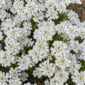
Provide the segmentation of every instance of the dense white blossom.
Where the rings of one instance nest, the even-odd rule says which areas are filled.
[[[6,83],[8,79],[8,77],[5,73],[1,72],[0,73],[0,85],[7,85],[7,83]]]
[[[5,67],[7,66],[11,66],[9,65],[14,62],[15,57],[7,53],[9,52],[5,51],[7,52],[3,51],[0,51],[0,64]]]
[[[20,58],[19,56],[18,63],[19,66],[17,67],[21,70],[25,70],[29,68],[28,67],[32,64],[31,63],[30,59],[28,55],[22,55]]]
[[[55,27],[53,22],[52,21],[48,21],[46,22],[45,20],[43,23],[42,21],[39,25],[39,29],[36,29],[34,33],[34,39],[35,39],[41,42],[42,41],[52,40],[52,37],[55,33]]]
[[[69,51],[67,45],[61,41],[56,41],[53,43],[53,47],[52,45],[51,51],[52,55],[54,55],[56,57],[61,55],[65,55],[68,54]]]
[[[31,59],[33,63],[38,63],[38,61],[42,61],[40,60],[47,58],[49,53],[49,48],[46,42],[36,42],[32,50],[29,51],[28,54]]]
[[[39,66],[39,68],[36,68],[35,72],[34,70],[34,76],[36,76],[40,77],[44,75],[44,76],[48,76],[50,79],[51,75],[52,77],[55,71],[55,67],[52,62],[51,64],[48,59],[47,61],[42,62]]]
[[[81,22],[79,18],[77,13],[72,10],[67,9],[70,3],[71,4],[81,4],[81,0],[0,0],[0,85],[68,85],[72,84],[72,82],[76,84],[77,85],[85,85],[85,21]],[[70,84],[68,83],[69,79],[71,80]]]
[[[79,84],[84,85],[85,83],[85,72],[79,72],[81,73],[77,72],[73,74],[72,78],[74,82],[78,85],[81,85]]]
[[[20,74],[20,70],[18,68],[12,69],[14,68],[10,68],[9,73],[9,78],[14,79],[18,79],[18,78]]]
[[[0,32],[0,40],[4,39],[3,38],[2,32]]]
[[[21,85],[23,83],[19,80],[21,79],[14,79],[9,81],[9,85]]]

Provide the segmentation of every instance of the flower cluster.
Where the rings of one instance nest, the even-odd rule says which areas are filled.
[[[80,22],[80,21],[77,14],[73,11],[68,9],[69,4],[81,4],[81,0],[0,0],[0,85],[75,85],[85,85],[85,20],[84,22]]]

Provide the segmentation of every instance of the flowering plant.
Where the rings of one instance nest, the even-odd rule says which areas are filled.
[[[81,4],[81,0],[0,0],[0,85],[85,85],[85,20],[84,22],[80,22],[80,21],[77,14],[73,11],[66,8],[71,4]]]

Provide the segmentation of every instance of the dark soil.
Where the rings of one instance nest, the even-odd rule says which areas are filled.
[[[78,15],[79,17],[81,22],[85,21],[85,0],[81,0],[82,2],[82,4],[78,5],[76,5],[73,9]]]

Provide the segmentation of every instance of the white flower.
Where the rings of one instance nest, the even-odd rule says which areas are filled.
[[[0,8],[3,6],[4,2],[4,0],[0,0]]]
[[[73,73],[79,70],[81,66],[81,65],[76,63],[72,63],[70,67],[70,72]]]
[[[32,84],[29,82],[24,84],[25,85],[38,85],[36,83]]]
[[[0,40],[4,39],[3,38],[2,32],[0,32]]]
[[[8,77],[5,73],[1,72],[0,73],[0,85],[7,85],[7,83],[6,83],[8,79]]]
[[[23,84],[26,85],[31,85],[31,83],[27,82],[29,83]]]
[[[58,71],[52,79],[50,79],[50,84],[48,85],[63,85],[66,81],[67,80],[69,75],[68,74],[67,72],[63,71],[59,72]]]
[[[81,73],[77,72],[73,74],[75,75],[72,76],[73,83],[74,82],[78,85],[84,85],[85,83],[85,72],[79,72]]]
[[[10,68],[9,73],[9,78],[14,79],[18,79],[18,78],[20,75],[20,70],[18,68],[12,69],[14,68]]]
[[[10,54],[14,55],[18,53],[19,53],[19,52],[21,48],[20,44],[14,41],[12,43],[11,41],[9,45],[8,43],[5,47],[6,51]]]
[[[59,0],[62,2],[66,4],[67,5],[68,5],[73,1],[71,0]]]
[[[69,51],[68,52],[68,47],[67,46],[64,42],[60,41],[55,41],[52,46],[51,49],[52,56],[53,55],[56,57],[62,55],[67,55]]]
[[[48,9],[46,16],[47,18],[52,19],[58,19],[58,15],[57,11],[53,10],[55,9],[49,8],[51,9]]]
[[[68,10],[67,13],[68,19],[72,22],[70,23],[79,25],[80,24],[80,20],[79,19],[78,14],[71,10]]]
[[[12,79],[10,80],[9,81],[9,85],[21,85],[23,83],[19,80],[21,79]]]
[[[39,13],[43,14],[43,11],[45,11],[45,5],[40,3],[36,4],[38,5],[38,9]],[[42,1],[40,0],[42,3],[43,0]]]
[[[56,31],[58,31],[58,33],[65,33],[65,29],[67,29],[68,22],[66,21],[62,22],[60,24],[56,25]]]
[[[14,22],[9,18],[7,19],[6,20],[2,22],[1,27],[3,31],[4,29],[4,33],[7,34],[7,32],[15,26],[15,22]]]
[[[64,56],[60,56],[56,57],[55,65],[63,69],[65,69],[65,68],[70,66],[71,62],[68,57]],[[67,54],[67,56],[68,56],[68,55]]]
[[[8,10],[9,9],[12,7],[12,0],[2,0],[3,2],[3,8]]]
[[[68,76],[69,76],[67,72],[63,71],[56,73],[56,75],[55,75],[57,80],[59,80],[59,81],[64,83],[68,78]]]
[[[3,20],[5,20],[3,19],[7,17],[7,12],[6,14],[5,10],[0,10],[0,19]]]
[[[67,7],[71,4],[75,4],[75,3],[79,4],[82,2],[79,0],[0,0],[0,50],[0,85],[38,85],[37,81],[32,80],[34,81],[33,82],[29,80],[31,76],[30,72],[31,74],[32,72],[32,76],[38,80],[44,76],[46,76],[46,78],[45,85],[62,85],[66,84],[67,85],[66,83],[70,74],[72,75],[72,79],[75,84],[78,85],[84,85],[85,83],[85,73],[84,71],[79,73],[80,70],[82,66],[81,62],[78,61],[83,60],[85,60],[85,20],[84,22],[80,22],[79,18],[77,13],[71,10],[67,9]],[[54,34],[58,34],[62,38],[60,42],[60,37],[57,41],[58,36]],[[76,40],[79,36],[80,39],[78,41]],[[65,18],[64,20],[64,16],[65,14]]]
[[[23,25],[24,29],[25,29],[29,32],[28,34],[29,36],[31,29],[32,31],[32,23],[31,25],[30,21],[26,22],[24,22]]]
[[[70,49],[76,52],[77,54],[80,48],[80,45],[78,41],[72,40],[69,42],[69,49]]]
[[[44,16],[42,15],[44,15],[41,11],[40,13],[36,13],[34,16],[33,20],[36,22],[40,22],[40,20],[43,20]]]
[[[46,8],[49,8],[47,9],[52,8],[56,8],[54,7],[58,5],[57,4],[55,0],[46,0],[46,3],[45,4]]]
[[[80,49],[79,49],[81,53],[79,58],[85,60],[85,39],[80,45]]]
[[[84,38],[85,40],[85,27],[80,27],[79,34],[82,39]]]
[[[46,85],[50,85],[50,82],[47,80],[45,80],[44,84]]]
[[[28,77],[28,73],[24,72],[21,72],[20,77],[20,78],[22,81],[26,81]]]
[[[53,64],[49,62],[49,60],[47,60],[43,62],[39,65],[39,68],[36,68],[36,70],[34,71],[34,73],[33,73],[34,76],[42,77],[41,76],[48,76],[49,78],[52,77],[55,71],[55,66]],[[37,70],[39,73],[37,74]],[[40,71],[40,72],[39,71]],[[40,74],[39,74],[40,73]]]
[[[2,66],[7,67],[5,66],[10,66],[10,64],[14,62],[14,56],[10,55],[7,51],[0,51],[0,62]]]
[[[39,25],[39,29],[36,29],[34,33],[34,39],[35,39],[41,42],[43,41],[52,40],[53,34],[54,36],[55,32],[54,27],[55,29],[54,24],[52,21],[48,21],[46,22],[40,23]]]
[[[19,13],[22,8],[23,8],[24,2],[19,0],[14,0],[13,7],[14,11]]]
[[[65,12],[66,12],[66,6],[63,2],[59,2],[58,6],[56,6],[58,12],[59,11],[60,13]]]
[[[79,34],[79,30],[78,27],[74,25],[74,26],[71,24],[69,24],[67,28],[66,30],[65,28],[65,32],[67,36],[71,39],[75,39],[76,36],[77,38]]]
[[[38,61],[42,61],[40,60],[47,58],[49,53],[49,48],[46,42],[36,42],[33,48],[33,49],[28,52],[30,58],[32,59],[33,63],[38,63]]]
[[[37,12],[38,8],[38,6],[35,1],[33,1],[29,0],[26,5],[25,8],[24,13],[25,11],[25,15],[29,18]]]
[[[22,56],[18,58],[18,68],[21,70],[25,70],[29,68],[31,64],[31,63],[30,59],[28,55],[22,55]]]

